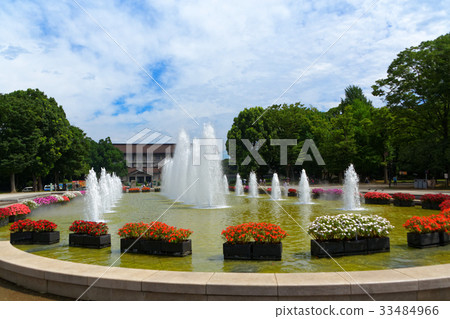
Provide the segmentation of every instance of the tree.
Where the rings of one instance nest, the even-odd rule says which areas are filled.
[[[16,174],[25,170],[35,158],[38,151],[41,138],[41,132],[36,122],[36,111],[30,103],[23,99],[21,91],[6,95],[0,94],[0,171],[4,174],[9,175],[11,192],[16,192],[15,179]]]
[[[114,173],[118,176],[123,176],[127,175],[127,166],[122,152],[113,146],[113,145],[109,136],[105,139],[100,139],[98,143],[91,139],[88,139],[89,143],[89,164],[98,174],[101,170],[101,168],[105,168],[107,172]]]
[[[85,134],[81,129],[75,126],[69,126],[69,140],[68,147],[62,151],[61,156],[55,163],[52,172],[55,178],[55,184],[58,185],[60,177],[67,177],[71,180],[75,177],[80,177],[89,172],[89,151],[90,143]]]
[[[374,95],[383,97],[396,118],[393,124],[398,126],[406,121],[408,126],[414,129],[414,135],[409,137],[409,141],[414,140],[416,145],[415,153],[421,154],[416,163],[419,168],[432,168],[438,173],[444,171],[448,172],[450,163],[449,125],[450,115],[450,32],[434,40],[422,42],[419,46],[414,46],[399,53],[396,58],[390,65],[387,71],[387,77],[376,81],[376,84],[372,86]]]

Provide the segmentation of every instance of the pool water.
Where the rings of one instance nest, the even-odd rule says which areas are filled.
[[[450,246],[421,249],[408,248],[406,240],[406,231],[402,226],[405,220],[415,215],[430,215],[438,212],[417,207],[410,208],[379,205],[362,205],[367,210],[355,212],[363,214],[376,214],[388,219],[396,228],[390,233],[391,251],[386,253],[340,257],[334,259],[310,257],[310,238],[306,231],[308,224],[318,216],[340,214],[344,212],[340,209],[344,204],[340,201],[314,200],[314,205],[299,205],[296,198],[288,198],[282,201],[274,202],[266,194],[257,198],[238,197],[233,194],[227,195],[228,207],[219,209],[197,209],[178,203],[171,206],[173,202],[159,193],[124,194],[114,212],[105,215],[104,219],[108,224],[112,239],[111,248],[95,249],[68,247],[69,227],[74,220],[84,219],[84,198],[76,199],[69,203],[43,207],[33,210],[29,218],[34,220],[47,219],[56,223],[61,234],[61,243],[52,245],[19,245],[15,247],[34,254],[51,258],[82,263],[121,267],[166,270],[205,272],[318,272],[372,270],[450,263]],[[186,257],[153,256],[127,253],[122,255],[120,251],[120,239],[116,232],[127,222],[150,222],[157,219],[170,225],[193,230],[191,237],[193,254]],[[240,261],[223,259],[221,231],[228,226],[247,222],[268,222],[280,225],[290,235],[283,240],[283,253],[281,261]],[[9,240],[8,226],[0,227],[0,240]]]

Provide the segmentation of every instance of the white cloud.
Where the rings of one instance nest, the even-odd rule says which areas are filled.
[[[138,4],[125,1],[78,1],[139,64],[155,77],[169,94],[199,122],[212,122],[219,137],[225,138],[235,116],[245,107],[270,105],[371,5],[373,1],[334,1],[330,0],[304,1],[149,1]],[[63,105],[69,120],[96,140],[110,135],[113,141],[122,142],[145,127],[175,136],[182,126],[191,131],[191,136],[199,136],[201,129],[165,94],[140,69],[73,1],[4,1],[0,10],[0,86],[3,93],[20,89],[39,88]],[[281,97],[278,103],[294,103],[298,101],[325,110],[338,104],[347,85],[359,85],[376,106],[383,104],[372,96],[370,86],[385,74],[387,67],[401,50],[446,33],[449,29],[448,1],[394,1],[381,0],[371,9]],[[122,107],[114,102],[124,101]]]

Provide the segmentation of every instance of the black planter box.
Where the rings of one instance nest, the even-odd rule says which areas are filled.
[[[440,203],[436,202],[422,202],[422,208],[425,209],[440,210],[440,206],[439,208]]]
[[[395,205],[393,206],[402,207],[411,207],[415,205],[414,202],[415,201],[406,201],[394,200],[393,204]]]
[[[27,216],[28,215],[22,214],[18,215],[13,215],[9,216],[9,223],[13,223],[20,220],[25,220]]]
[[[347,255],[356,255],[367,254],[368,250],[367,241],[367,239],[362,239],[358,240],[352,240],[344,241],[344,254]]]
[[[53,231],[51,232],[33,232],[33,243],[36,244],[51,244],[58,243],[60,240],[60,232],[58,231]]]
[[[439,232],[439,236],[440,242],[438,243],[442,246],[448,245],[450,242],[450,237],[449,233],[443,232]]]
[[[33,232],[18,232],[14,233],[10,233],[10,243],[13,244],[33,244]]]
[[[411,232],[407,233],[407,242],[409,247],[420,248],[424,248],[435,247],[440,245],[440,237],[438,232],[426,233],[418,233]]]
[[[155,255],[165,255],[170,256],[181,257],[186,256],[192,254],[192,243],[190,239],[184,241],[179,243],[171,243],[163,241],[149,240],[141,239],[131,247],[127,252],[132,253],[146,254]],[[120,243],[121,245],[121,252],[123,252],[129,247],[133,244],[136,239],[130,238],[122,238]]]
[[[343,256],[345,252],[344,249],[344,241],[319,241],[311,240],[311,254],[312,256],[323,257],[334,257]]]
[[[289,192],[288,195],[288,197],[296,197],[297,195],[297,193],[295,193]]]
[[[390,200],[389,199],[365,198],[365,204],[385,205],[389,205],[390,204]]]
[[[9,217],[4,217],[6,218],[0,218],[0,227],[7,226],[9,222]]]
[[[163,255],[175,256],[179,257],[186,256],[192,254],[192,244],[190,239],[189,239],[182,242],[177,243],[161,242],[161,251]]]
[[[390,250],[390,241],[389,237],[384,237],[380,238],[368,238],[367,241],[367,246],[368,252],[369,254],[374,253],[385,252],[389,252]]]
[[[161,249],[162,241],[152,240],[145,240],[141,239],[139,242],[138,251],[138,253],[147,254],[161,255],[162,253]]]
[[[120,241],[120,248],[121,252],[138,252],[140,245],[140,241],[139,239],[136,243],[134,242],[138,239],[136,238],[121,238]]]
[[[234,244],[224,243],[223,246],[223,251],[224,259],[234,259],[251,260],[252,258],[252,245],[251,243],[241,244]]]
[[[381,238],[366,238],[358,240],[327,241],[317,242],[311,239],[311,255],[318,257],[336,257],[343,256],[360,255],[377,253],[388,252],[390,251],[390,241],[389,237],[385,237]],[[327,255],[324,250],[325,250],[329,253]],[[323,249],[320,248],[321,245]]]
[[[281,242],[279,243],[252,243],[252,259],[255,260],[281,260],[282,256],[282,244]]]
[[[98,249],[108,247],[112,246],[111,245],[111,235],[109,234],[98,236],[93,236],[86,234],[82,234],[72,233],[70,234],[69,235],[69,246],[75,247],[94,248]]]

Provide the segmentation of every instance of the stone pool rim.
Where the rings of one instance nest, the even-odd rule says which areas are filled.
[[[197,300],[201,301],[214,300],[218,301],[223,300],[328,300],[333,301],[374,300],[450,300],[450,264],[381,270],[342,272],[292,273],[234,273],[212,272],[187,272],[110,267],[65,261],[34,255],[16,248],[7,241],[0,241],[0,277],[15,284],[40,293],[47,293],[77,299],[83,294],[80,300],[103,300],[107,301],[120,300],[138,301],[143,300]]]

